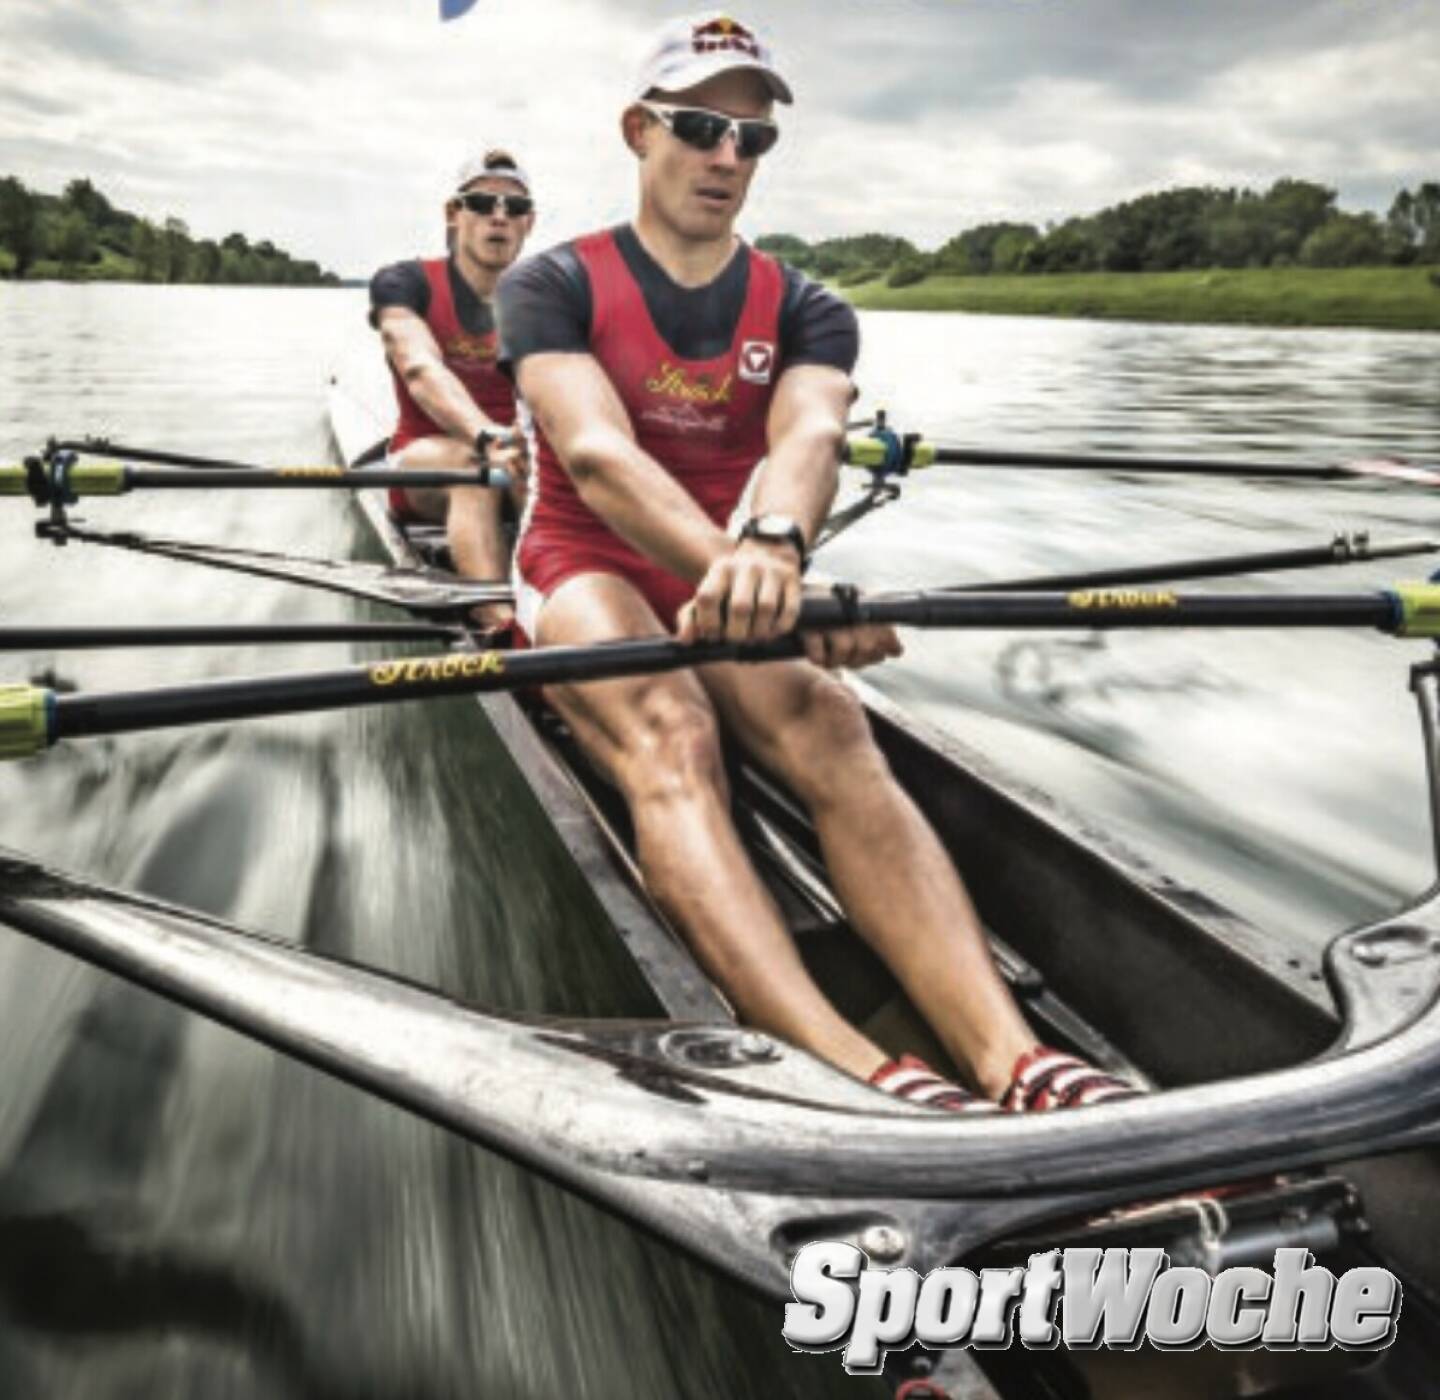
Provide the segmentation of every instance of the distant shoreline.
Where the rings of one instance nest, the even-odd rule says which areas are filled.
[[[217,277],[209,279],[188,278],[182,281],[163,280],[141,276],[132,260],[108,252],[95,264],[64,264],[48,259],[38,260],[29,267],[23,277],[14,276],[15,259],[8,250],[0,247],[0,284],[11,285],[34,284],[123,284],[153,286],[244,286],[285,287],[302,289],[368,285],[363,281],[345,281],[324,273],[320,278],[282,282],[257,279],[241,281]]]
[[[890,288],[880,279],[835,289],[859,309],[925,311],[1258,326],[1440,331],[1440,268],[1400,267],[1222,269],[1148,273],[1100,273],[957,276],[935,274],[906,287]]]
[[[27,188],[17,177],[0,175],[0,280],[56,282],[120,282],[158,285],[337,286],[339,279],[312,259],[296,258],[266,238],[253,242],[243,233],[233,232],[220,239],[193,236],[184,220],[169,216],[158,222],[116,207],[86,176],[70,180],[60,196]]]
[[[336,278],[313,282],[231,282],[219,277],[210,281],[159,282],[112,268],[52,268],[44,263],[34,266],[22,277],[13,277],[13,258],[0,248],[0,287],[54,287],[59,284],[84,287],[100,284],[110,287],[263,287],[281,291],[331,291],[369,287],[369,281],[362,277]]]

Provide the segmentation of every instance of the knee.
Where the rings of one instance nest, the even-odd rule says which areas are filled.
[[[849,787],[865,778],[868,767],[884,768],[884,759],[875,743],[863,705],[853,692],[836,678],[818,671],[813,677],[802,707],[783,725],[779,737],[781,764],[787,781],[802,799],[819,802],[838,787]]]
[[[671,801],[710,791],[726,794],[726,780],[719,732],[713,710],[703,696],[662,688],[645,695],[637,707],[634,728],[625,749],[620,776],[622,785],[632,800]]]

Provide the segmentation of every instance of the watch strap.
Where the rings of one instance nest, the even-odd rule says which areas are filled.
[[[792,520],[783,532],[772,532],[764,528],[761,523],[767,518],[762,515],[752,515],[741,528],[739,535],[740,540],[753,539],[766,543],[777,542],[788,542],[794,546],[802,572],[808,567],[810,560],[804,535],[799,525]]]

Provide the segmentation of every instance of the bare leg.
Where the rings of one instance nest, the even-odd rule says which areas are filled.
[[[982,1091],[995,1098],[1008,1086],[1015,1060],[1037,1042],[995,967],[973,907],[952,864],[930,826],[894,778],[870,734],[862,705],[837,678],[801,660],[757,667],[728,664],[704,668],[700,676],[723,721],[762,765],[783,779],[810,809],[832,881],[854,926],[890,967],[958,1065],[968,1065]]]
[[[422,489],[406,490],[406,500],[422,518],[445,521],[449,548],[456,572],[467,579],[504,580],[509,572],[509,548],[502,528],[500,491],[478,488]],[[397,460],[401,467],[414,470],[461,470],[475,467],[475,458],[469,447],[451,438],[432,437],[415,440],[402,450]],[[507,603],[488,604],[474,611],[486,626],[499,626],[513,618],[513,607]]]
[[[743,1021],[769,1031],[864,1079],[886,1060],[885,1053],[842,1018],[811,979],[773,902],[754,870],[731,820],[728,793],[714,711],[694,673],[687,673],[551,687],[545,692],[588,754],[622,788],[636,829],[638,857],[650,894],[683,933],[701,965],[730,998]],[[578,644],[665,633],[650,607],[625,580],[593,573],[568,580],[543,607],[537,640],[546,645]]]

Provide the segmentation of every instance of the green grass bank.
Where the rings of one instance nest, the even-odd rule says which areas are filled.
[[[1283,326],[1342,327],[1440,331],[1440,268],[1402,267],[1242,269],[1151,273],[1108,273],[959,276],[933,275],[914,285],[891,289],[880,279],[837,290],[860,309],[938,311],[1193,323],[1226,323]]]

